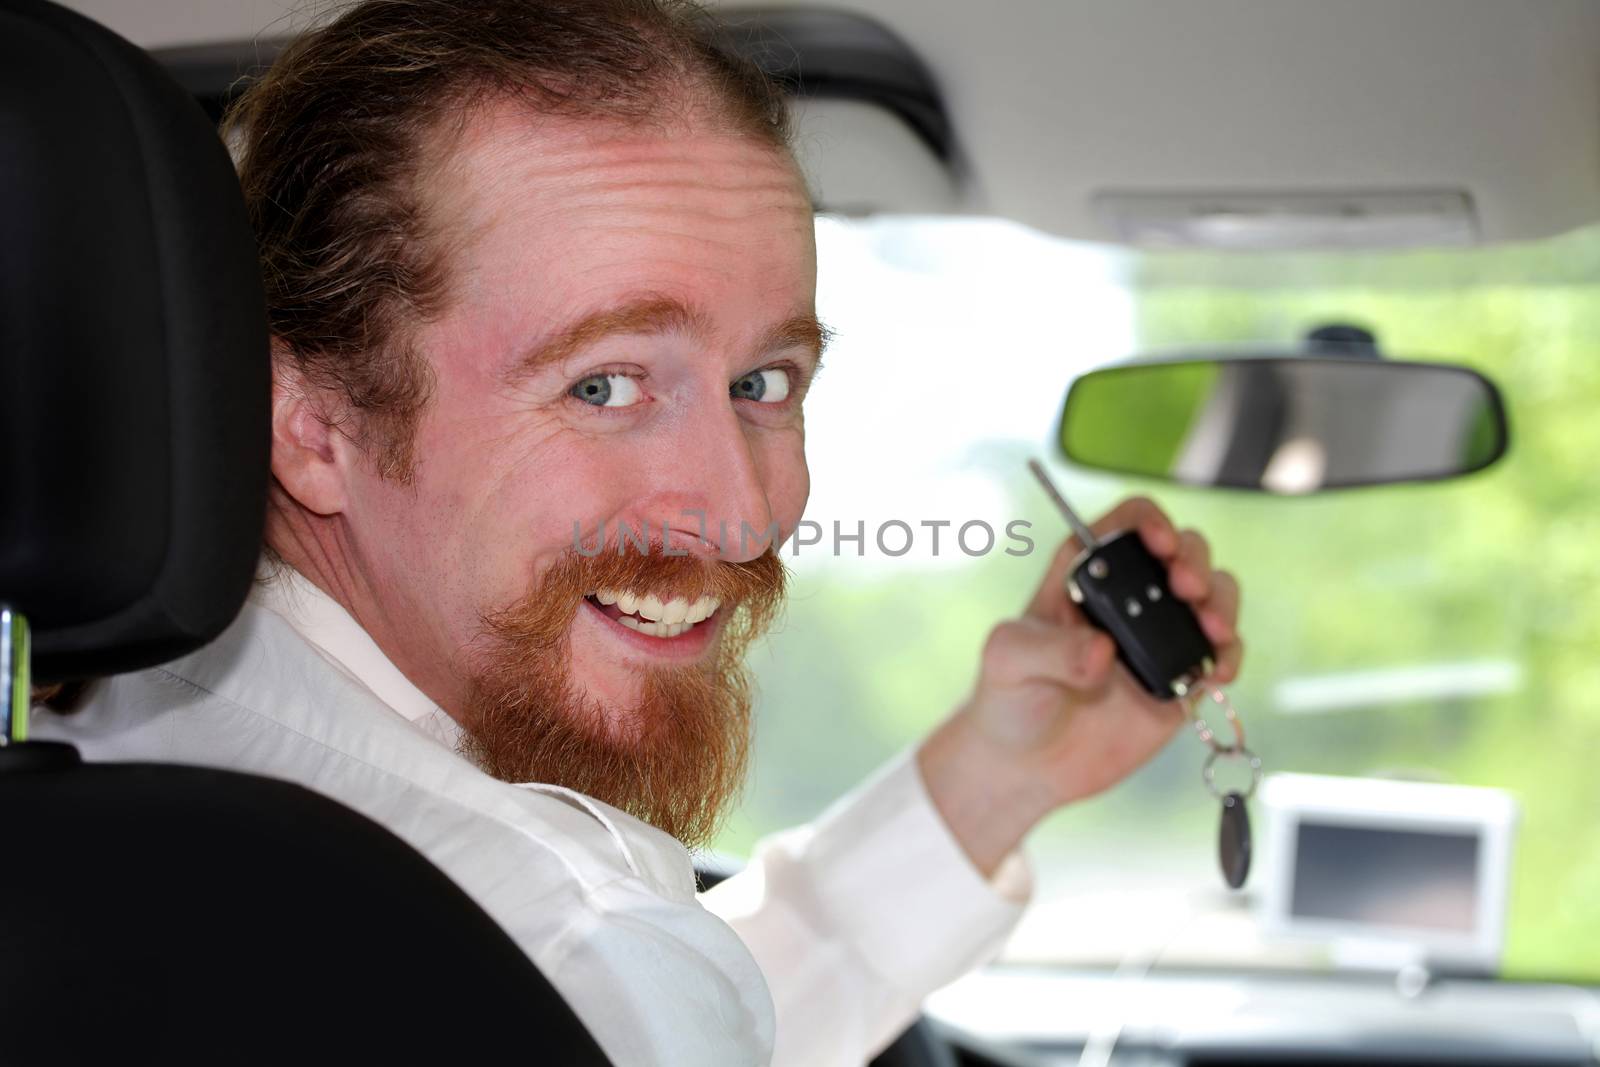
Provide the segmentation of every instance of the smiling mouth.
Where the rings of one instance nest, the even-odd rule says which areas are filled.
[[[627,628],[648,636],[660,638],[676,638],[688,633],[714,616],[720,605],[720,599],[705,595],[691,600],[678,596],[664,601],[655,595],[608,589],[602,589],[584,598],[608,618]]]

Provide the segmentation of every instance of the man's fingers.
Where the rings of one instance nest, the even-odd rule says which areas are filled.
[[[1148,549],[1161,560],[1171,560],[1179,549],[1178,530],[1162,509],[1147,497],[1137,496],[1124,500],[1091,526],[1097,536],[1104,537],[1121,530],[1137,530]]]
[[[1242,640],[1236,638],[1225,644],[1219,644],[1216,664],[1210,679],[1219,685],[1227,685],[1237,678],[1240,669],[1244,649]]]
[[[1177,554],[1181,544],[1177,528],[1161,509],[1152,502],[1136,497],[1137,502],[1148,505],[1148,509],[1141,509],[1136,526],[1145,545],[1161,561],[1171,561]],[[1127,527],[1112,527],[1118,529]]]
[[[1220,643],[1233,639],[1237,632],[1240,607],[1240,588],[1237,580],[1231,572],[1223,570],[1212,573],[1210,595],[1204,603],[1196,606],[1203,629],[1213,642]]]
[[[1044,679],[1084,690],[1101,684],[1114,663],[1115,647],[1108,636],[1087,626],[1065,591],[1066,580],[1084,548],[1076,537],[1069,537],[1059,548],[1023,619],[1003,624],[992,633],[984,657],[985,677],[1005,685]],[[1241,590],[1232,573],[1212,570],[1211,548],[1203,536],[1193,529],[1178,530],[1158,505],[1145,497],[1124,500],[1090,527],[1102,539],[1120,531],[1136,531],[1149,551],[1167,567],[1172,593],[1193,605],[1203,630],[1216,649],[1216,663],[1211,678],[1220,685],[1236,679],[1242,661],[1243,647],[1237,632]]]
[[[1109,637],[1084,625],[1059,625],[1029,616],[1001,623],[991,632],[983,650],[982,669],[985,682],[1005,686],[1042,681],[1077,689],[1092,689],[1103,683],[1114,660],[1114,647]]]
[[[1186,529],[1178,532],[1179,549],[1169,568],[1169,580],[1174,594],[1193,603],[1204,601],[1211,595],[1212,587],[1211,556],[1208,543],[1196,530]]]

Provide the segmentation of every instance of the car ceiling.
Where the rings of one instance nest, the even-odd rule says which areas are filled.
[[[1107,241],[1124,235],[1107,206],[1130,194],[1174,197],[1438,194],[1468,203],[1478,237],[1494,242],[1555,234],[1600,218],[1600,5],[1591,0],[1135,0],[829,0],[828,8],[858,12],[886,25],[923,59],[941,93],[957,142],[953,159],[941,160],[895,117],[863,101],[815,98],[803,102],[800,147],[821,204],[838,209],[997,213],[1061,235]],[[147,47],[283,36],[308,24],[327,4],[274,0],[68,0],[75,7]],[[739,0],[739,8],[797,5]]]

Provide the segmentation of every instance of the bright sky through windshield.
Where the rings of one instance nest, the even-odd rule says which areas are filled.
[[[865,558],[847,560],[850,573],[967,561],[945,535],[936,561],[921,521],[982,519],[1000,529],[1016,516],[989,469],[975,461],[974,449],[1009,441],[1044,451],[1070,378],[1090,366],[1128,354],[1134,342],[1133,304],[1116,257],[1101,248],[1047,239],[1021,226],[993,219],[939,220],[896,218],[851,223],[823,217],[819,222],[819,312],[836,333],[815,389],[807,400],[808,452],[813,488],[807,514],[828,532],[818,552],[802,550],[796,562],[804,567],[830,549],[835,519],[849,532],[865,520],[869,545]],[[870,544],[880,524],[896,518],[909,524],[918,535],[906,555],[887,559]],[[1040,508],[1031,515],[1053,538],[1055,518]]]

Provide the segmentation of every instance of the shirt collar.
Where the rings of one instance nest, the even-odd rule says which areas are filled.
[[[461,738],[460,728],[450,716],[416,686],[392,663],[372,638],[340,603],[286,563],[273,566],[263,564],[249,599],[253,603],[283,618],[296,633],[334,666],[373,693],[382,702],[425,733],[454,748]]]

